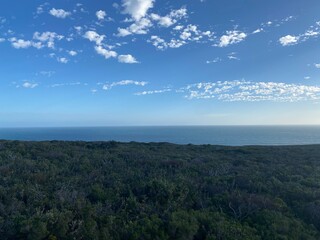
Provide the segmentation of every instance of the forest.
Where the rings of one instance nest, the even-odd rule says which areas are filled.
[[[250,146],[236,147],[205,145],[178,145],[167,143],[71,142],[54,141],[38,142],[4,141],[0,142],[0,239],[6,240],[27,239],[33,240],[84,239],[140,239],[223,240],[251,239],[294,240],[320,239],[320,145],[294,146]]]

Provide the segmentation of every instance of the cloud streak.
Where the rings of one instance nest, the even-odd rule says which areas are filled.
[[[134,85],[137,86],[144,86],[148,84],[148,82],[142,81],[126,80],[121,80],[123,81],[115,82],[114,82],[110,84],[104,84],[102,87],[103,90],[109,90],[113,88],[113,87],[120,86]]]

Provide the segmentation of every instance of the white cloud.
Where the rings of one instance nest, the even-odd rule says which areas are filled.
[[[212,60],[208,60],[207,59],[206,64],[217,63],[222,61],[222,59],[218,57]]]
[[[252,34],[256,34],[261,32],[265,29],[261,28],[260,28],[256,29],[256,30],[252,32]]]
[[[317,64],[314,64],[316,68],[320,69],[320,63],[315,63]]]
[[[241,60],[237,57],[232,55],[226,56],[229,58],[227,59],[234,60]]]
[[[319,36],[320,36],[320,26],[317,21],[316,24],[317,25],[311,26],[302,34],[296,36],[292,35],[287,35],[283,37],[280,38],[279,41],[282,46],[288,46],[297,44],[308,40],[311,38],[315,38]]]
[[[48,32],[38,33],[40,32],[35,32],[33,36],[33,39],[45,43],[48,48],[54,48],[55,46],[55,40],[61,40],[65,37],[62,35],[60,35],[54,32],[52,32],[46,31]]]
[[[75,56],[79,53],[75,52],[77,51],[72,50],[68,51],[68,54],[72,56]]]
[[[226,34],[226,35],[221,36],[220,41],[221,42],[217,45],[220,47],[227,47],[229,45],[238,43],[244,40],[247,36],[247,34],[246,33],[235,30],[231,31],[227,31]]]
[[[236,52],[232,52],[228,54],[227,58],[230,60],[240,60],[240,58],[236,56],[238,54]]]
[[[22,84],[22,87],[32,89],[38,86],[38,84],[37,83],[25,82]]]
[[[180,37],[182,40],[197,41],[201,40],[204,36],[211,38],[210,37],[214,34],[210,31],[205,31],[203,32],[198,29],[198,26],[190,24],[183,29],[183,30],[180,35]]]
[[[102,41],[104,40],[105,36],[106,35],[101,35],[97,33],[94,31],[87,31],[83,37],[87,39],[92,42],[94,42],[96,43],[95,50],[98,54],[104,56],[106,60],[112,57],[114,58],[118,56],[117,52],[110,50],[109,50],[104,47],[109,47],[111,50],[112,46],[102,45]]]
[[[68,86],[78,86],[82,84],[79,82],[72,82],[70,83],[58,83],[50,85],[51,88],[63,87]]]
[[[172,10],[168,15],[164,16],[163,17],[157,14],[151,13],[153,14],[150,14],[151,19],[158,22],[159,25],[163,27],[169,27],[176,23],[181,19],[187,17],[187,10],[186,8],[182,8],[177,10]]]
[[[58,57],[57,60],[58,62],[63,63],[65,64],[69,62],[69,60],[67,58],[63,57]]]
[[[212,41],[213,39],[212,37],[214,33],[210,31],[202,31],[198,29],[198,26],[190,24],[185,27],[181,26],[175,28],[177,29],[174,30],[178,31],[179,37],[178,39],[173,38],[170,40],[166,40],[160,37],[155,35],[151,36],[150,40],[147,41],[150,42],[159,50],[164,50],[168,48],[178,48],[190,42],[199,42]]]
[[[199,83],[193,84],[181,89],[181,92],[185,92],[188,99],[216,99],[224,101],[266,101],[289,102],[320,100],[320,87],[295,84],[268,82],[256,82],[235,80],[233,81]]]
[[[104,84],[102,88],[104,90],[109,90],[114,87],[117,86],[135,85],[138,86],[144,86],[148,84],[148,82],[142,81],[126,80],[121,80],[123,81],[115,82],[114,82],[110,84]]]
[[[154,0],[122,0],[122,5],[124,8],[124,9],[123,13],[131,15],[132,18],[137,21],[146,16],[147,13],[149,9],[153,7]]]
[[[173,90],[171,89],[167,88],[169,89],[156,90],[144,91],[135,93],[134,95],[141,96],[146,95],[159,94],[167,92],[171,92]]]
[[[44,76],[49,77],[53,76],[55,73],[55,71],[40,71],[39,74]]]
[[[74,26],[74,29],[78,32],[76,33],[80,34],[83,28],[80,26]]]
[[[55,40],[60,40],[64,38],[65,37],[54,32],[42,32],[44,33],[35,32],[33,35],[33,40],[36,40],[34,41],[30,40],[18,39],[15,37],[10,38],[9,40],[14,48],[18,49],[25,48],[33,47],[39,49],[46,47],[54,49],[55,45]]]
[[[14,48],[18,49],[22,49],[21,48],[23,49],[28,48],[32,46],[33,46],[33,42],[21,39],[11,38],[9,40]]]
[[[106,49],[99,45],[98,45],[94,47],[96,48],[95,49],[98,54],[104,56],[105,58],[106,59],[110,59],[108,58],[115,57],[113,58],[117,57],[117,53],[115,51],[109,50]]]
[[[154,13],[150,15],[151,19],[155,21],[158,21],[159,25],[166,27],[168,27],[174,24],[174,23],[173,19],[168,16],[166,16],[162,17],[157,14],[154,14]]]
[[[101,44],[105,37],[105,35],[99,35],[97,32],[93,31],[87,31],[84,35],[83,37],[87,39],[92,42],[95,42],[97,46],[98,45],[102,45]]]
[[[96,12],[96,16],[98,19],[99,20],[104,20],[106,16],[107,15],[105,11],[100,10]]]
[[[0,38],[0,43],[5,41],[5,38]]]
[[[172,39],[168,42],[167,42],[163,39],[158,36],[154,36],[156,35],[150,37],[149,43],[150,41],[154,47],[155,46],[158,50],[164,50],[168,48],[178,48],[186,44],[186,41],[185,41],[178,39]]]
[[[290,35],[286,35],[288,36],[281,37],[279,40],[279,41],[283,47],[284,46],[293,45],[298,43],[299,39],[299,37]]]
[[[62,9],[58,9],[52,8],[49,12],[49,14],[55,17],[63,19],[71,15],[71,13]]]
[[[119,55],[118,57],[118,61],[121,63],[126,63],[131,64],[138,63],[138,62],[132,55],[128,54],[129,55]]]
[[[54,41],[55,39],[60,40],[64,38],[65,37],[54,32],[52,32],[46,31],[48,32],[38,33],[40,32],[35,32],[33,36],[33,39],[38,40],[43,42],[50,41]]]
[[[184,27],[182,25],[178,25],[174,27],[173,30],[179,31],[183,29]]]
[[[128,29],[120,28],[118,28],[118,32],[117,36],[122,37],[124,37],[132,34]]]
[[[49,3],[47,2],[44,3],[38,6],[36,10],[36,14],[40,15],[41,14],[45,12],[45,8],[46,10],[49,5]]]
[[[151,21],[147,18],[142,18],[138,20],[130,25],[129,27],[125,28],[118,28],[118,32],[117,36],[122,37],[124,37],[133,34],[147,34],[149,30],[149,28],[153,25]]]

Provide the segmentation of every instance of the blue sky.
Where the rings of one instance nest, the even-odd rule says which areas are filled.
[[[0,2],[0,127],[69,126],[161,125],[204,125],[281,124],[320,124],[320,2],[316,0],[301,1],[283,0],[260,1],[254,0],[186,0],[166,1],[162,0],[82,1],[61,0],[49,1],[13,0]]]

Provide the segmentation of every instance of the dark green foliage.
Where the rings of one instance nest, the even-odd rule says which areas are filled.
[[[129,143],[107,142],[34,142],[0,141],[0,239],[47,239],[51,240],[66,239],[137,239],[142,240],[181,239],[240,240],[279,239],[320,240],[320,146],[238,147],[179,145],[163,143]]]

